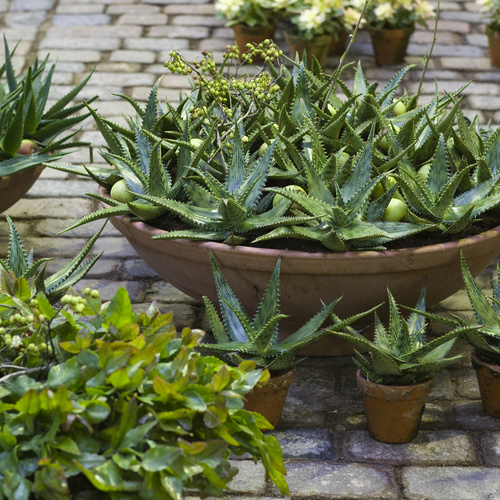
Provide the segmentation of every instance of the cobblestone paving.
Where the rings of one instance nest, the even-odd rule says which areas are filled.
[[[346,499],[500,499],[500,421],[488,417],[482,410],[475,376],[468,360],[440,375],[425,412],[419,437],[410,444],[388,445],[373,440],[367,432],[360,399],[355,385],[354,368],[348,358],[313,358],[300,365],[285,408],[282,422],[275,432],[286,456],[289,482],[293,499],[341,498]],[[161,97],[177,100],[186,78],[167,74],[162,64],[171,49],[178,49],[192,59],[202,50],[213,49],[217,56],[232,39],[232,31],[215,18],[212,2],[203,0],[0,0],[0,27],[12,46],[21,38],[15,57],[16,67],[24,66],[49,53],[52,61],[58,60],[53,97],[65,94],[69,85],[75,85],[95,66],[95,72],[83,97],[101,96],[95,106],[104,116],[119,121],[133,109],[111,93],[124,93],[144,102],[154,82],[162,75]],[[467,115],[478,114],[482,123],[500,121],[500,70],[490,67],[483,21],[474,4],[466,1],[442,2],[438,38],[423,90],[432,95],[436,78],[442,90],[454,90],[473,79],[463,93]],[[92,224],[64,234],[56,234],[95,207],[95,202],[83,193],[96,190],[94,183],[46,169],[27,196],[7,211],[30,246],[34,246],[38,257],[54,257],[53,268],[71,258],[98,226]],[[112,226],[108,226],[92,251],[105,253],[81,286],[96,285],[105,299],[120,286],[126,286],[138,307],[155,299],[164,311],[173,311],[177,326],[204,327],[204,306],[159,279]],[[262,467],[247,460],[238,460],[240,472],[231,485],[230,498],[277,498],[277,490],[265,480]],[[369,79],[387,80],[398,68],[376,68],[367,34],[362,32],[354,45],[350,60],[360,59]],[[419,67],[433,37],[430,31],[419,29],[413,35],[406,61]],[[463,290],[440,304],[446,310],[470,315]],[[90,120],[85,123],[80,137],[99,146],[103,142]],[[415,91],[421,75],[417,67],[405,81],[409,91]],[[490,289],[495,262],[480,276],[483,289]],[[0,255],[5,256],[7,226],[0,222]],[[80,152],[69,158],[74,163],[89,162],[88,152]],[[331,58],[327,63],[332,69],[339,59]]]

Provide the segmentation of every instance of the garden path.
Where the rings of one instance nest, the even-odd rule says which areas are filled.
[[[424,414],[421,432],[412,444],[387,445],[373,441],[367,433],[359,396],[355,387],[353,366],[348,358],[313,358],[300,365],[279,428],[275,431],[286,455],[290,488],[294,499],[332,498],[347,499],[500,499],[500,422],[485,415],[481,407],[475,376],[468,360],[441,375]],[[14,62],[18,68],[50,53],[50,60],[58,60],[53,97],[63,94],[97,66],[84,97],[101,96],[96,106],[104,116],[120,121],[132,108],[111,93],[125,93],[142,102],[158,77],[162,76],[161,97],[176,100],[187,79],[168,74],[162,64],[173,48],[194,59],[201,50],[212,49],[218,58],[233,36],[214,15],[213,3],[208,0],[0,0],[0,28],[12,46],[21,38]],[[438,39],[425,81],[423,94],[432,95],[435,79],[439,80],[441,90],[453,90],[473,79],[463,94],[468,117],[478,113],[481,123],[500,121],[500,70],[490,67],[484,25],[476,6],[468,1],[442,2]],[[54,257],[54,268],[73,256],[97,227],[88,225],[57,237],[57,233],[91,210],[96,204],[83,193],[96,190],[93,183],[47,169],[26,197],[7,211],[30,246],[34,246],[37,257]],[[177,326],[204,327],[203,306],[161,280],[140,260],[125,239],[109,225],[93,250],[105,253],[81,286],[96,286],[104,298],[111,296],[118,286],[126,286],[138,306],[156,299],[163,311],[173,311]],[[231,485],[230,498],[266,499],[278,496],[277,491],[265,481],[262,468],[245,459],[237,462],[240,472]],[[355,42],[349,60],[360,59],[369,79],[387,80],[398,68],[375,68],[368,35],[362,32]],[[406,62],[420,66],[432,39],[432,32],[420,29],[414,33]],[[455,312],[467,312],[467,298],[462,290],[441,304],[444,309]],[[101,146],[102,140],[90,121],[86,122],[80,137]],[[482,287],[490,290],[494,269],[493,264],[481,276]],[[415,91],[421,74],[417,68],[407,79],[408,91]],[[0,255],[5,256],[7,224],[0,223]],[[72,154],[71,162],[89,162],[88,152]],[[330,58],[327,65],[332,69],[339,59]]]

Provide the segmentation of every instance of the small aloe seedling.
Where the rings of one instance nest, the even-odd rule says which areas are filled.
[[[279,321],[287,317],[279,311],[279,290],[280,258],[278,261],[269,281],[254,318],[250,318],[219,268],[211,253],[210,257],[220,308],[221,316],[220,318],[215,307],[207,297],[203,297],[213,334],[216,340],[216,344],[202,343],[199,347],[220,356],[231,365],[238,366],[242,361],[249,360],[255,361],[259,367],[266,368],[274,375],[290,370],[297,364],[296,353],[302,348],[326,335],[323,325],[329,318],[334,307],[340,299],[326,305],[314,316],[295,332],[283,340],[279,342]],[[367,311],[344,320],[336,319],[329,329],[341,330],[372,311]]]
[[[45,276],[47,262],[52,259],[46,258],[35,261],[33,255],[33,249],[27,254],[18,232],[11,219],[7,216],[7,221],[9,225],[9,237],[8,254],[6,260],[0,259],[0,270],[12,275],[16,278],[26,278],[30,284],[33,298],[38,292],[43,292],[51,303],[57,302],[69,288],[73,286],[85,276],[102,254],[100,254],[85,261],[86,256],[101,233],[103,228],[94,235],[73,259],[58,271],[49,277]]]
[[[342,337],[357,346],[368,351],[368,358],[356,351],[354,361],[367,380],[386,385],[398,385],[403,386],[423,382],[432,378],[438,373],[461,358],[462,354],[446,358],[449,351],[458,337],[471,329],[470,325],[459,326],[453,330],[429,342],[425,340],[426,327],[425,316],[425,285],[417,303],[408,319],[403,317],[393,296],[388,289],[389,309],[389,319],[387,328],[375,313],[374,341],[370,341],[350,327],[347,333],[331,331],[334,335]]]

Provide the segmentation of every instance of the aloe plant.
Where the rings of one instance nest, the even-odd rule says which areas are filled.
[[[279,292],[280,258],[277,262],[253,319],[243,307],[211,254],[210,259],[214,276],[221,317],[214,305],[207,297],[203,297],[211,327],[216,343],[199,343],[199,349],[216,354],[231,365],[236,366],[247,359],[257,363],[258,367],[267,368],[274,375],[290,370],[297,364],[296,353],[305,346],[325,336],[327,332],[321,327],[331,318],[332,310],[340,299],[323,306],[320,311],[297,330],[282,341],[279,340],[279,322],[288,316],[280,313],[279,304]],[[329,327],[330,330],[341,330],[371,312],[366,311],[344,320],[336,318]]]
[[[466,326],[471,324],[472,319],[476,320],[477,327],[465,333],[465,337],[470,344],[475,348],[478,355],[482,358],[491,363],[496,365],[500,364],[500,290],[499,286],[500,274],[500,266],[497,264],[497,280],[494,284],[492,297],[488,298],[477,284],[467,265],[466,259],[461,251],[461,271],[466,291],[472,308],[474,312],[474,318],[465,318],[455,315],[451,317],[446,317],[439,315],[433,315],[427,314],[429,318],[451,327]]]
[[[85,261],[90,250],[102,231],[103,227],[93,236],[73,259],[59,270],[50,276],[46,277],[46,263],[52,259],[44,258],[34,261],[33,249],[27,253],[17,230],[10,217],[6,216],[9,227],[9,235],[8,254],[6,260],[0,259],[0,270],[5,273],[17,279],[22,277],[28,280],[33,298],[38,292],[43,292],[51,303],[57,302],[66,292],[70,288],[83,278],[93,266],[102,254],[97,255]],[[2,276],[2,281],[9,279],[7,275]]]
[[[48,55],[41,63],[37,58],[24,74],[16,75],[11,62],[15,49],[11,52],[4,36],[5,62],[0,69],[0,77],[5,76],[5,83],[0,85],[0,176],[6,176],[17,173],[43,163],[51,163],[61,158],[63,154],[57,151],[89,144],[71,140],[78,131],[69,131],[76,125],[82,122],[89,114],[78,114],[85,107],[84,103],[69,105],[90,79],[91,74],[84,79],[64,96],[55,102],[49,109],[45,110],[56,65],[48,66]],[[97,97],[87,100],[91,103]],[[67,130],[67,135],[60,137]]]
[[[498,155],[500,132],[481,130],[476,120],[468,123],[460,109],[460,89],[440,97],[438,88],[431,102],[418,106],[416,95],[401,94],[401,85],[411,66],[399,70],[381,90],[365,76],[360,63],[356,66],[351,89],[341,78],[348,66],[328,77],[317,64],[309,69],[298,59],[289,71],[275,52],[254,80],[228,70],[232,55],[230,48],[218,69],[209,52],[204,54],[202,62],[190,65],[176,52],[166,64],[172,72],[193,75],[193,90],[176,109],[168,103],[165,111],[157,101],[157,82],[144,110],[133,99],[122,96],[134,107],[137,117],[128,119],[128,127],[119,127],[90,110],[108,146],[102,154],[114,171],[90,167],[86,173],[109,190],[119,178],[126,183],[127,200],[94,196],[111,206],[84,217],[72,227],[101,218],[129,214],[169,231],[157,237],[220,241],[231,244],[287,246],[287,241],[298,239],[320,244],[328,251],[394,248],[396,240],[406,240],[420,232],[440,240],[467,234],[472,224],[500,204]],[[279,195],[281,202],[271,206],[272,198]],[[289,186],[300,186],[306,193],[292,190]]]
[[[460,325],[449,332],[428,342],[426,340],[425,291],[424,285],[416,305],[408,319],[401,314],[394,298],[388,289],[389,311],[389,318],[386,327],[375,313],[374,334],[374,341],[367,339],[362,334],[350,327],[346,332],[331,331],[332,334],[345,339],[364,350],[368,351],[368,358],[356,350],[354,361],[367,380],[386,385],[398,385],[403,386],[423,382],[432,378],[438,373],[461,358],[462,354],[450,357],[446,357],[457,338],[470,331],[472,327],[468,324]]]

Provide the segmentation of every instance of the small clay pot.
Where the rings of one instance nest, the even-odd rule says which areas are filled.
[[[249,411],[260,413],[275,427],[279,424],[280,419],[289,389],[295,377],[295,367],[293,369],[281,375],[275,377],[271,377],[267,384],[262,387],[256,387],[245,396],[245,403],[244,408]]]
[[[302,58],[305,49],[307,60],[307,67],[311,67],[313,56],[317,59],[320,65],[324,67],[329,52],[332,39],[332,34],[317,36],[310,40],[302,36],[287,32],[285,34],[285,38],[290,49],[291,58],[294,59],[298,53],[299,58]]]
[[[371,28],[370,35],[374,52],[376,64],[381,66],[402,64],[406,55],[408,45],[410,37],[415,28],[393,29],[381,29]]]
[[[273,39],[276,29],[276,24],[270,24],[267,26],[255,26],[251,27],[243,24],[237,24],[232,26],[236,42],[240,53],[240,59],[243,53],[244,54],[248,53],[247,43],[253,43],[258,44],[267,39]],[[263,58],[258,57],[254,57],[253,62],[259,61]]]
[[[333,33],[332,39],[330,44],[329,53],[330,56],[341,56],[344,52],[346,48],[347,37],[348,35],[347,31],[341,30]]]
[[[416,437],[428,396],[434,385],[434,378],[419,384],[407,386],[392,386],[374,383],[367,380],[358,369],[357,374],[357,384],[363,398],[365,413],[370,433],[376,440],[388,443],[407,443]]]
[[[486,28],[486,33],[488,38],[489,48],[490,61],[491,65],[496,67],[500,67],[500,32],[494,30],[488,25]]]
[[[500,418],[500,366],[490,364],[480,358],[476,352],[472,352],[471,357],[472,364],[475,369],[480,391],[483,407],[487,414],[496,418]]]
[[[44,165],[38,165],[22,171],[18,173],[7,176],[0,177],[0,213],[1,213],[9,208],[25,195],[41,174],[44,168]]]

